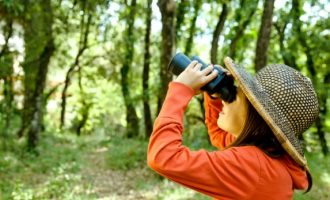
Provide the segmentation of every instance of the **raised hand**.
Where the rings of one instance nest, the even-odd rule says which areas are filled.
[[[201,64],[196,61],[192,61],[182,73],[176,78],[175,82],[179,82],[184,84],[190,87],[197,93],[198,93],[201,87],[202,87],[212,80],[216,77],[218,73],[216,69],[215,71],[213,65],[210,65],[201,71],[202,64]]]

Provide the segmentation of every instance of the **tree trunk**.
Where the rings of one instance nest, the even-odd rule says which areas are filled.
[[[189,7],[189,2],[186,0],[181,0],[178,6],[176,17],[175,33],[176,39],[176,43],[178,43],[180,41],[181,37],[181,27],[184,22],[186,12]]]
[[[13,110],[13,102],[14,98],[13,91],[13,57],[12,53],[8,52],[5,52],[0,58],[0,65],[3,71],[1,72],[0,73],[0,80],[3,79],[3,90],[4,100],[0,101],[3,105],[0,106],[0,112],[2,112],[2,115],[3,119],[0,118],[0,126],[3,127],[0,131],[0,138],[2,142],[2,146],[4,150],[7,148],[7,141],[10,129],[11,119],[12,114]]]
[[[26,16],[24,20],[25,29],[24,33],[25,49],[25,60],[23,65],[23,69],[25,74],[24,81],[25,94],[24,99],[24,107],[22,115],[22,125],[18,136],[22,136],[27,132],[28,142],[28,150],[34,150],[37,144],[39,135],[42,129],[43,121],[43,111],[44,107],[43,94],[45,86],[49,62],[54,50],[54,43],[52,33],[52,28],[53,20],[51,4],[51,0],[39,0],[32,3],[28,3],[25,8],[25,12]],[[43,13],[39,11],[43,9]]]
[[[81,29],[79,45],[79,49],[77,53],[74,61],[71,65],[66,74],[64,85],[62,92],[61,112],[60,125],[60,129],[61,127],[62,129],[65,124],[65,115],[66,109],[67,95],[67,91],[71,83],[71,80],[77,67],[79,67],[80,59],[80,58],[88,47],[88,38],[90,30],[90,26],[92,18],[92,16],[91,11],[87,8],[89,8],[86,1],[85,0],[82,9],[83,10],[85,14],[81,16],[81,22],[80,20]],[[87,16],[87,22],[85,22],[86,14]]]
[[[194,14],[189,31],[189,35],[188,39],[186,43],[185,52],[186,55],[190,55],[192,47],[194,37],[196,30],[196,23],[199,11],[202,5],[202,1],[201,0],[198,0],[194,1]]]
[[[82,105],[78,114],[77,118],[77,124],[75,124],[75,129],[77,136],[80,136],[83,128],[84,128],[89,117],[89,112],[92,105],[92,103],[88,102],[89,101],[85,99],[86,94],[84,91],[83,85],[82,82],[82,71],[80,66],[78,69],[78,83],[80,91],[80,96],[81,100],[80,100]],[[89,15],[90,17],[92,16],[90,15]]]
[[[125,38],[125,48],[126,46],[125,56],[123,61],[123,65],[121,69],[121,81],[122,93],[123,95],[126,108],[126,119],[127,123],[126,136],[129,138],[133,137],[138,135],[139,131],[139,122],[137,114],[135,109],[133,100],[131,97],[128,77],[131,66],[133,61],[134,49],[134,38],[133,34],[135,17],[136,11],[136,0],[132,0],[131,4],[128,9],[130,10],[129,14],[127,18],[127,28]]]
[[[217,62],[217,61],[218,43],[220,35],[222,31],[228,14],[228,10],[227,5],[226,3],[223,3],[222,11],[219,17],[219,19],[217,23],[216,27],[213,33],[212,43],[211,48],[211,63],[216,64]]]
[[[147,14],[146,21],[145,45],[144,54],[144,58],[143,75],[142,79],[143,93],[143,98],[144,116],[145,134],[146,138],[149,138],[151,134],[152,128],[152,122],[151,111],[149,101],[149,83],[148,85],[149,78],[150,58],[150,36],[151,30],[152,4],[152,0],[148,0]]]
[[[287,24],[286,20],[282,26],[281,26],[279,21],[275,23],[274,24],[275,29],[277,32],[279,37],[280,53],[285,64],[293,68],[298,70],[298,66],[296,62],[296,58],[292,53],[292,52],[286,50],[284,43],[285,41],[285,31]]]
[[[330,82],[330,71],[328,71],[324,78],[322,85],[323,89],[321,89],[318,93],[320,109],[319,117],[317,119],[315,123],[316,125],[318,138],[321,145],[321,148],[324,155],[328,155],[329,151],[329,149],[327,145],[327,141],[325,135],[325,130],[324,130],[327,113],[327,98],[329,95],[329,90],[325,89],[329,86]]]
[[[271,33],[272,23],[272,19],[274,7],[274,1],[276,0],[265,0],[264,3],[264,7],[261,24],[258,36],[256,48],[255,66],[255,70],[258,71],[266,65],[267,61],[267,52]]]
[[[3,148],[6,149],[6,140],[9,130],[10,130],[11,116],[13,108],[13,102],[14,98],[13,91],[13,54],[9,50],[8,44],[9,40],[12,36],[13,32],[13,21],[9,18],[7,19],[6,20],[6,25],[4,31],[5,39],[5,43],[0,53],[0,64],[1,68],[0,73],[0,80],[3,79],[4,81],[4,86],[3,84],[4,92],[3,90],[4,98],[4,102],[3,100],[4,105],[3,107],[4,127],[2,131],[0,131],[0,135],[4,136],[3,137],[2,142],[3,140]]]
[[[325,131],[324,129],[326,120],[327,112],[327,99],[330,93],[329,92],[328,88],[330,84],[330,72],[329,70],[325,76],[324,75],[323,85],[326,88],[322,91],[325,92],[321,95],[320,96],[320,116],[316,123],[317,128],[317,132],[322,149],[322,151],[324,155],[328,155],[329,151],[328,144],[327,146],[327,141],[325,137]]]
[[[193,42],[196,30],[196,23],[199,11],[202,5],[202,1],[201,0],[198,0],[194,1],[194,13],[189,30],[189,36],[187,41],[186,42],[185,53],[186,55],[190,55],[191,53]],[[197,100],[199,104],[202,114],[202,118],[196,118],[204,124],[205,116],[205,112],[203,102],[204,100],[202,94],[200,97],[196,97]]]
[[[33,150],[35,150],[35,148],[37,144],[39,135],[42,130],[43,124],[43,119],[44,109],[45,103],[43,94],[45,87],[46,80],[48,71],[48,65],[55,48],[54,49],[53,37],[48,43],[40,57],[39,69],[36,80],[36,87],[34,92],[34,96],[32,105],[34,109],[34,112],[32,118],[31,117],[30,127],[28,131],[28,149]]]
[[[174,53],[175,45],[175,30],[174,23],[176,6],[174,0],[158,0],[158,6],[160,10],[162,17],[162,33],[161,56],[160,79],[160,87],[158,97],[158,105],[157,113],[159,113],[166,94],[167,88],[169,83],[172,79],[172,75],[168,72],[167,68],[170,61]]]
[[[5,55],[9,53],[9,49],[8,44],[9,40],[12,36],[13,32],[13,23],[12,19],[7,19],[5,20],[6,24],[4,31],[5,39],[5,43],[1,51],[0,52],[0,58]],[[2,73],[3,72],[0,72],[0,78]]]
[[[258,4],[258,0],[255,1],[249,10],[247,16],[245,17],[242,12],[245,12],[241,9],[245,7],[246,7],[246,1],[244,0],[240,2],[240,6],[237,11],[237,15],[236,20],[238,24],[234,29],[235,29],[235,34],[233,38],[232,37],[231,42],[229,46],[229,51],[228,56],[234,59],[236,55],[236,47],[239,40],[244,34],[244,31],[251,21],[254,14],[257,9]],[[244,19],[242,23],[241,21],[242,17]]]
[[[293,29],[298,38],[298,40],[302,47],[307,58],[306,64],[311,78],[314,85],[316,85],[317,81],[316,71],[312,54],[312,50],[311,48],[307,42],[307,38],[306,33],[301,30],[302,22],[300,21],[300,17],[302,14],[300,2],[299,0],[292,0],[292,18],[294,19],[293,24]],[[326,114],[326,110],[327,94],[326,94],[321,90],[322,91],[318,91],[318,96],[320,108],[320,111],[319,116],[316,121],[317,132],[322,149],[323,155],[327,155],[329,151],[323,128],[325,125]],[[330,74],[326,74],[324,80],[322,84],[326,84],[329,80]]]
[[[303,31],[302,33],[301,26],[302,22],[300,20],[300,16],[302,15],[300,6],[301,8],[300,1],[298,0],[292,0],[292,13],[293,25],[293,29],[295,32],[301,45],[302,46],[307,58],[307,62],[306,62],[308,70],[311,74],[312,77],[315,77],[316,73],[315,66],[314,68],[314,63],[312,55],[312,51],[309,45],[308,43],[307,45],[307,38],[305,33]]]

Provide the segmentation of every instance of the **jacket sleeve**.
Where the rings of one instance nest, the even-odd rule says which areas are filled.
[[[233,199],[245,199],[254,192],[255,185],[250,183],[257,182],[259,178],[260,164],[255,151],[250,151],[251,147],[230,148],[223,151],[208,152],[204,150],[194,151],[190,150],[182,144],[183,123],[183,117],[185,109],[190,100],[195,93],[192,89],[180,83],[173,82],[169,84],[169,89],[162,108],[155,122],[152,134],[149,143],[147,157],[149,166],[158,173],[178,183],[195,190],[215,198],[221,198],[225,197]]]
[[[210,140],[212,145],[218,148],[219,149],[223,149],[229,145],[236,139],[235,136],[234,136],[219,128],[217,124],[217,120],[222,109],[222,104],[220,99],[212,99],[205,91],[204,93],[204,97],[205,117],[205,122],[207,127]]]

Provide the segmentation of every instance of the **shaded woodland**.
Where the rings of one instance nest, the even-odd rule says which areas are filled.
[[[7,152],[24,151],[40,155],[39,141],[46,135],[59,134],[69,134],[81,137],[100,134],[111,137],[130,138],[134,140],[147,140],[151,134],[153,122],[164,100],[169,82],[174,78],[167,68],[169,62],[176,52],[182,52],[190,56],[197,55],[207,62],[221,65],[224,57],[229,56],[253,73],[270,63],[283,63],[300,71],[311,79],[317,91],[320,107],[320,114],[314,126],[308,130],[302,139],[308,152],[329,155],[330,125],[330,65],[330,7],[328,1],[300,0],[218,0],[214,1],[188,0],[112,0],[0,0],[0,151]],[[197,130],[203,132],[202,137],[207,140],[204,124],[203,101],[202,96],[196,96],[188,109],[185,121],[192,125],[186,128],[191,141],[195,139]]]

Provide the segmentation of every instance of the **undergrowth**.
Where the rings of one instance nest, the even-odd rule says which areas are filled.
[[[158,175],[148,168],[146,161],[146,153],[148,144],[148,140],[138,139],[128,139],[117,136],[94,135],[78,137],[71,133],[51,133],[43,135],[37,150],[38,154],[27,153],[22,146],[20,141],[11,141],[8,149],[0,151],[0,199],[29,200],[54,199],[68,200],[75,199],[87,200],[100,199],[100,198],[113,200],[130,199],[135,199],[134,194],[140,194],[140,199],[181,200],[190,199],[205,200],[210,198],[178,185]],[[314,184],[312,190],[305,195],[297,191],[293,199],[298,200],[310,200],[314,199],[323,200],[329,199],[330,179],[330,157],[324,157],[321,153],[308,153],[306,154],[313,177]],[[84,174],[84,170],[88,166],[92,166],[95,161],[86,159],[93,151],[95,155],[101,156],[105,160],[104,165],[97,165],[93,170],[102,172],[117,173],[121,176],[131,176],[127,184],[123,184],[123,187],[127,187],[127,194],[113,192],[101,194],[96,192],[95,187],[98,180],[91,180],[96,177],[89,177]],[[213,151],[203,135],[198,136],[199,139],[191,139],[198,137],[192,132],[184,137],[185,145],[194,149],[205,148]],[[106,149],[102,154],[95,154],[95,149]]]

